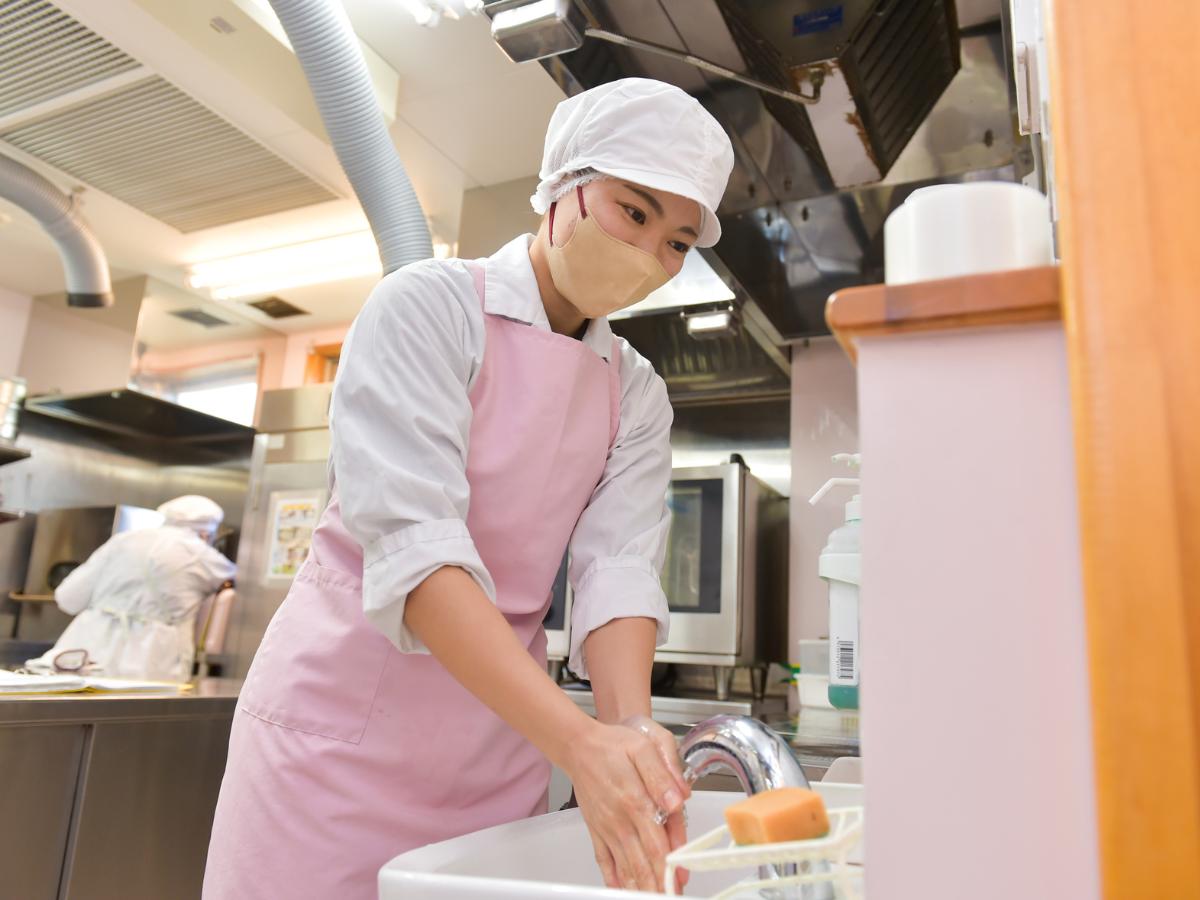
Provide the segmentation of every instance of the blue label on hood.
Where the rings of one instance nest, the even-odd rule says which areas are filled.
[[[801,36],[823,32],[843,24],[844,8],[841,4],[807,13],[795,15],[793,21],[793,36]]]

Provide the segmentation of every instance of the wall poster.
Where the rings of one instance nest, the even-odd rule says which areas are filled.
[[[299,570],[308,553],[312,538],[327,499],[327,490],[317,490],[272,492],[270,496],[270,512],[268,518],[268,538],[265,575],[268,580],[291,580]]]

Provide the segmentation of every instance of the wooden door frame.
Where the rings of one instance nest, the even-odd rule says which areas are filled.
[[[1144,8],[1119,0],[1053,0],[1046,25],[1051,63],[1051,107],[1062,264],[1062,301],[1072,387],[1090,665],[1102,878],[1105,898],[1200,897],[1200,418],[1200,163],[1195,152],[1200,143],[1200,4],[1195,0],[1166,0]]]
[[[304,374],[304,384],[323,383],[327,381],[327,369],[329,362],[340,358],[342,347],[342,342],[336,342],[310,346],[306,359]]]

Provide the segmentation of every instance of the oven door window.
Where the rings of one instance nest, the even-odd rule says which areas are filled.
[[[672,516],[662,580],[662,585],[672,613],[716,614],[720,612],[721,586],[723,501],[724,482],[719,479],[679,480],[671,482],[667,500]]]

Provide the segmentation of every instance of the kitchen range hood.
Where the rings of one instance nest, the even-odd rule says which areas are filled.
[[[823,309],[830,294],[844,287],[881,281],[883,220],[915,189],[929,184],[968,180],[1017,180],[1033,168],[1032,155],[1014,136],[1011,91],[997,3],[994,20],[961,28],[954,0],[716,0],[577,0],[556,6],[569,11],[569,29],[517,35],[505,49],[535,57],[569,95],[626,76],[650,77],[673,83],[690,92],[721,122],[734,144],[735,166],[719,213],[724,237],[713,250],[700,251],[737,297],[732,303],[742,328],[697,342],[679,311],[658,310],[655,323],[636,315],[613,325],[664,373],[674,400],[787,390],[789,343],[828,333]],[[818,102],[799,102],[713,72],[724,68],[785,93],[805,94],[819,84]],[[497,14],[523,6],[520,0],[498,0],[485,6],[496,34]]]
[[[255,429],[185,407],[132,389],[118,389],[90,393],[45,395],[27,398],[25,405],[26,412],[54,418],[128,438],[151,441],[162,444],[204,448],[239,455],[247,451],[252,443]]]

